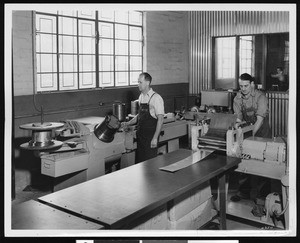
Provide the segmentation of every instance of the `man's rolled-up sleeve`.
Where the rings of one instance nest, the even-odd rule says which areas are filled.
[[[269,112],[268,105],[268,100],[266,96],[265,95],[261,95],[258,97],[257,104],[257,110],[256,115],[258,115],[262,117],[266,117],[267,116]]]
[[[164,102],[161,96],[157,96],[155,100],[154,101],[155,115],[164,115],[165,111],[164,113]]]
[[[235,99],[234,98],[233,105],[234,114],[236,114],[238,119],[243,120],[242,110],[241,107],[241,102],[240,104],[239,100]]]

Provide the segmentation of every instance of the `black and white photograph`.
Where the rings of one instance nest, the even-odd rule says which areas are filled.
[[[161,237],[181,237],[178,243],[190,238],[218,236],[243,237],[296,237],[297,218],[296,201],[296,4],[122,4],[42,4],[5,4],[5,81],[4,208],[5,237],[91,237],[154,237]]]

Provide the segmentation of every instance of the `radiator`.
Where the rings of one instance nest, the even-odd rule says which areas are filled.
[[[269,109],[269,122],[271,127],[272,133],[272,137],[279,136],[287,136],[288,128],[288,105],[289,97],[288,93],[282,92],[267,92],[266,95],[268,99]]]

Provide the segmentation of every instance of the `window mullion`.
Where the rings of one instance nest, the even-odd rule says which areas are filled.
[[[59,65],[60,60],[59,47],[59,22],[58,24],[59,19],[57,15],[56,18],[56,49],[57,65],[57,74],[56,72],[57,78],[57,89],[59,92],[60,88],[60,80],[59,76],[60,72]]]
[[[115,33],[115,23],[113,23],[113,78],[114,76],[113,81],[114,85],[112,86],[116,87],[116,66],[115,68],[116,63],[116,59],[115,50],[116,46]]]
[[[76,19],[77,23],[77,27],[76,25],[77,31],[76,35],[77,47],[77,82],[78,88],[77,88],[79,91],[80,87],[80,79],[79,66],[80,62],[79,64],[79,18]]]
[[[128,62],[128,75],[127,73],[128,77],[128,86],[130,86],[130,28],[128,24],[128,30],[127,28],[128,32],[128,51],[127,55],[128,54],[127,58]],[[128,20],[129,18],[129,13],[128,15]],[[129,20],[128,21],[129,23]]]
[[[96,11],[95,18],[96,16],[95,23],[95,28],[96,34],[95,39],[96,37],[95,44],[95,55],[96,61],[95,59],[96,82],[96,88],[100,87],[99,74],[99,29],[98,22],[99,24],[98,19],[98,11]]]

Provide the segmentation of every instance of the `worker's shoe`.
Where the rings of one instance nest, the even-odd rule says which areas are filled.
[[[236,202],[240,201],[242,199],[250,199],[250,195],[245,194],[240,192],[236,193],[238,194],[232,196],[230,199],[231,201]]]

